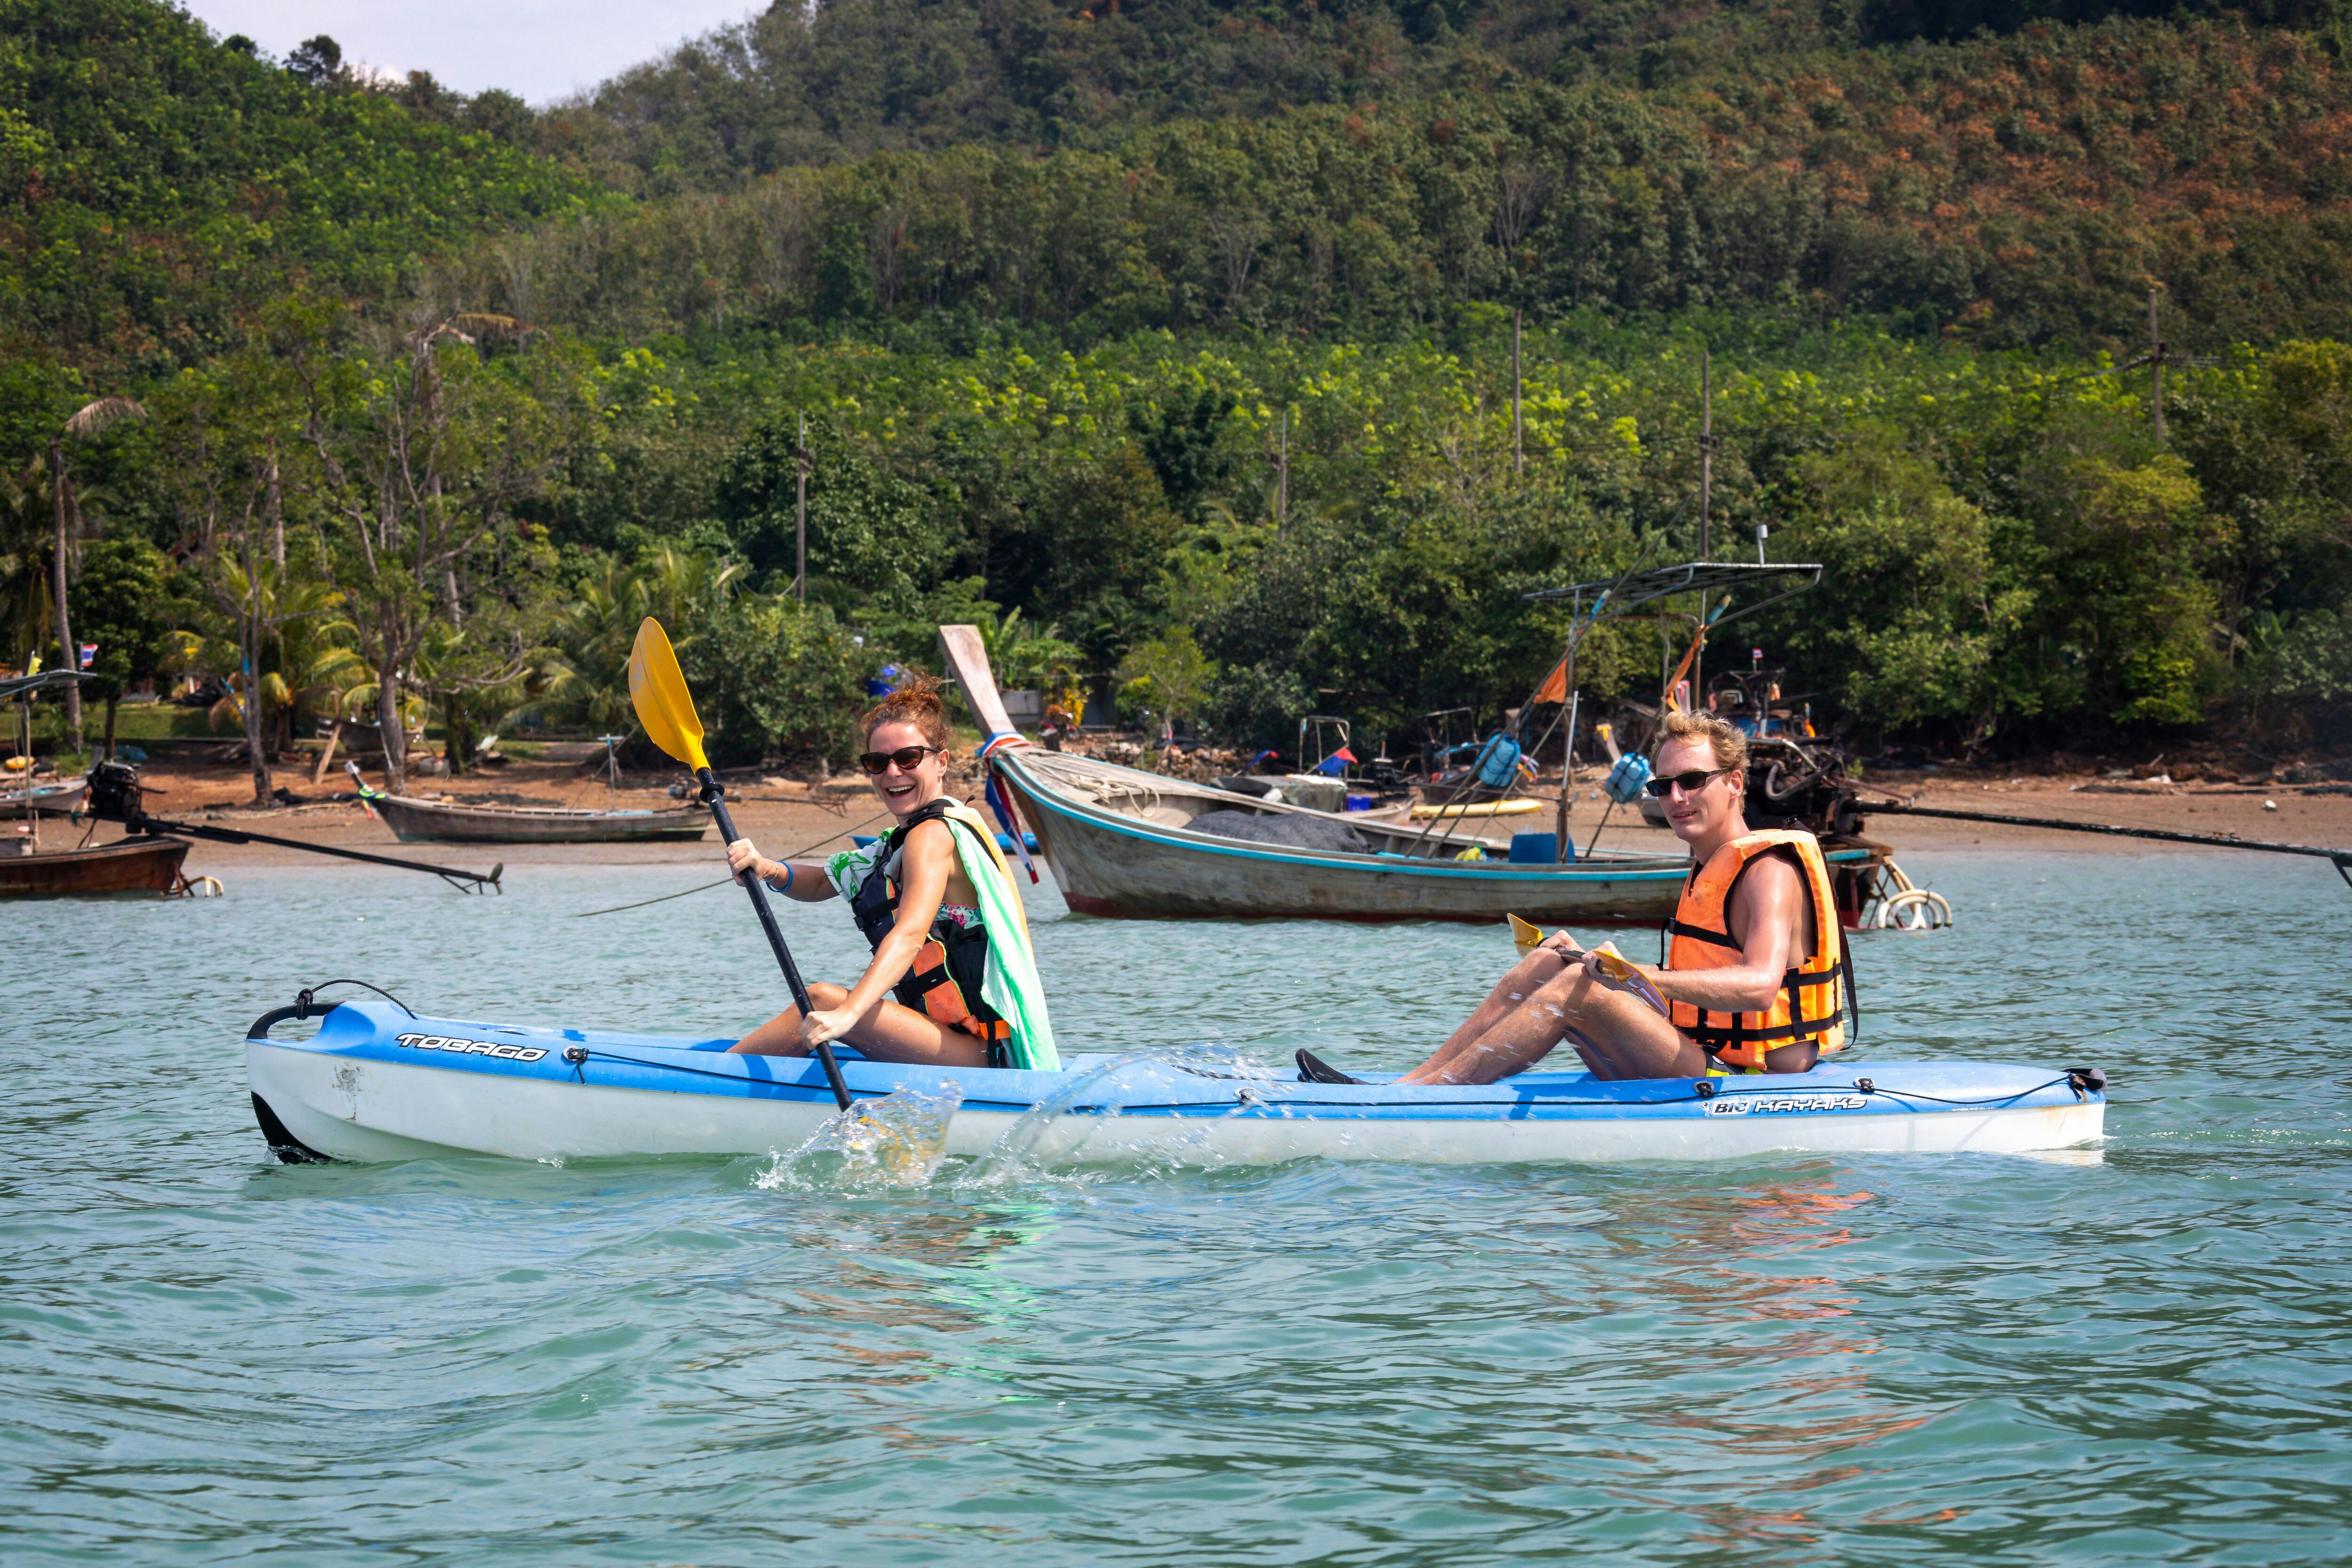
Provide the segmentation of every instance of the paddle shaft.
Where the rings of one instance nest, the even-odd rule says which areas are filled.
[[[787,982],[793,998],[803,1019],[814,1010],[806,985],[791,954],[755,867],[746,869],[739,878],[749,893],[756,913]],[[738,837],[716,779],[708,767],[697,770],[704,801],[709,806],[725,843],[732,843]],[[839,1109],[848,1111],[853,1102],[829,1042],[819,1042],[814,1049]]]

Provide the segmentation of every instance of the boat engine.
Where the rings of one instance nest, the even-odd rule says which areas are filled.
[[[142,803],[142,793],[136,768],[130,763],[106,758],[96,763],[88,774],[88,787],[83,810],[98,820],[121,822],[136,831],[146,820]]]
[[[1861,821],[1853,785],[1846,776],[1846,757],[1838,747],[1776,737],[1750,738],[1746,816],[1752,828],[1801,828],[1822,836],[1856,836]]]

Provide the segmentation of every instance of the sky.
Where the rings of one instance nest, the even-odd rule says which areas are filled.
[[[757,0],[181,0],[184,5],[222,37],[242,33],[278,59],[305,39],[324,33],[341,45],[345,61],[362,61],[399,76],[422,68],[449,88],[470,94],[489,88],[505,88],[537,106],[587,88],[683,40],[764,7]]]

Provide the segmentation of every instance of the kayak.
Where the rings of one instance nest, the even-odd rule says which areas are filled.
[[[1057,1071],[920,1067],[869,1061],[845,1051],[840,1070],[859,1102],[904,1092],[952,1100],[946,1154],[979,1157],[1010,1139],[1031,1164],[1266,1165],[1303,1157],[1454,1164],[1719,1159],[1777,1152],[2014,1153],[2074,1147],[2102,1136],[2105,1076],[2093,1070],[1944,1062],[1842,1062],[1797,1075],[1602,1082],[1584,1072],[1529,1072],[1486,1087],[1399,1087],[1388,1074],[1349,1086],[1294,1082],[1221,1061],[1078,1054]],[[320,1027],[305,1040],[296,1007],[264,1013],[245,1040],[253,1106],[267,1141],[282,1160],[383,1161],[469,1154],[538,1160],[604,1156],[765,1155],[797,1148],[835,1113],[820,1065],[811,1059],[729,1054],[732,1041],[418,1017],[388,998],[308,1006]]]

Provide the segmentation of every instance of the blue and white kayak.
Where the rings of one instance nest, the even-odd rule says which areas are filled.
[[[1255,1075],[1244,1069],[1133,1057],[1076,1056],[1062,1071],[927,1068],[868,1061],[845,1054],[841,1070],[860,1100],[907,1091],[957,1097],[946,1153],[982,1156],[1024,1118],[1023,1158],[1042,1165],[1139,1162],[1191,1166],[1263,1165],[1303,1157],[1457,1164],[1727,1158],[1774,1152],[2030,1152],[2086,1145],[2103,1135],[2105,1076],[2091,1071],[1969,1063],[1838,1061],[1801,1075],[1602,1082],[1583,1072],[1530,1072],[1489,1086],[1449,1088],[1318,1084]],[[373,998],[332,1005],[310,1040],[271,1038],[297,1014],[284,1008],[257,1019],[246,1042],[250,1089],[264,1134],[282,1158],[383,1161],[459,1154],[534,1159],[672,1155],[757,1155],[796,1148],[835,1112],[819,1064],[809,1059],[730,1055],[732,1041],[425,1018]]]

